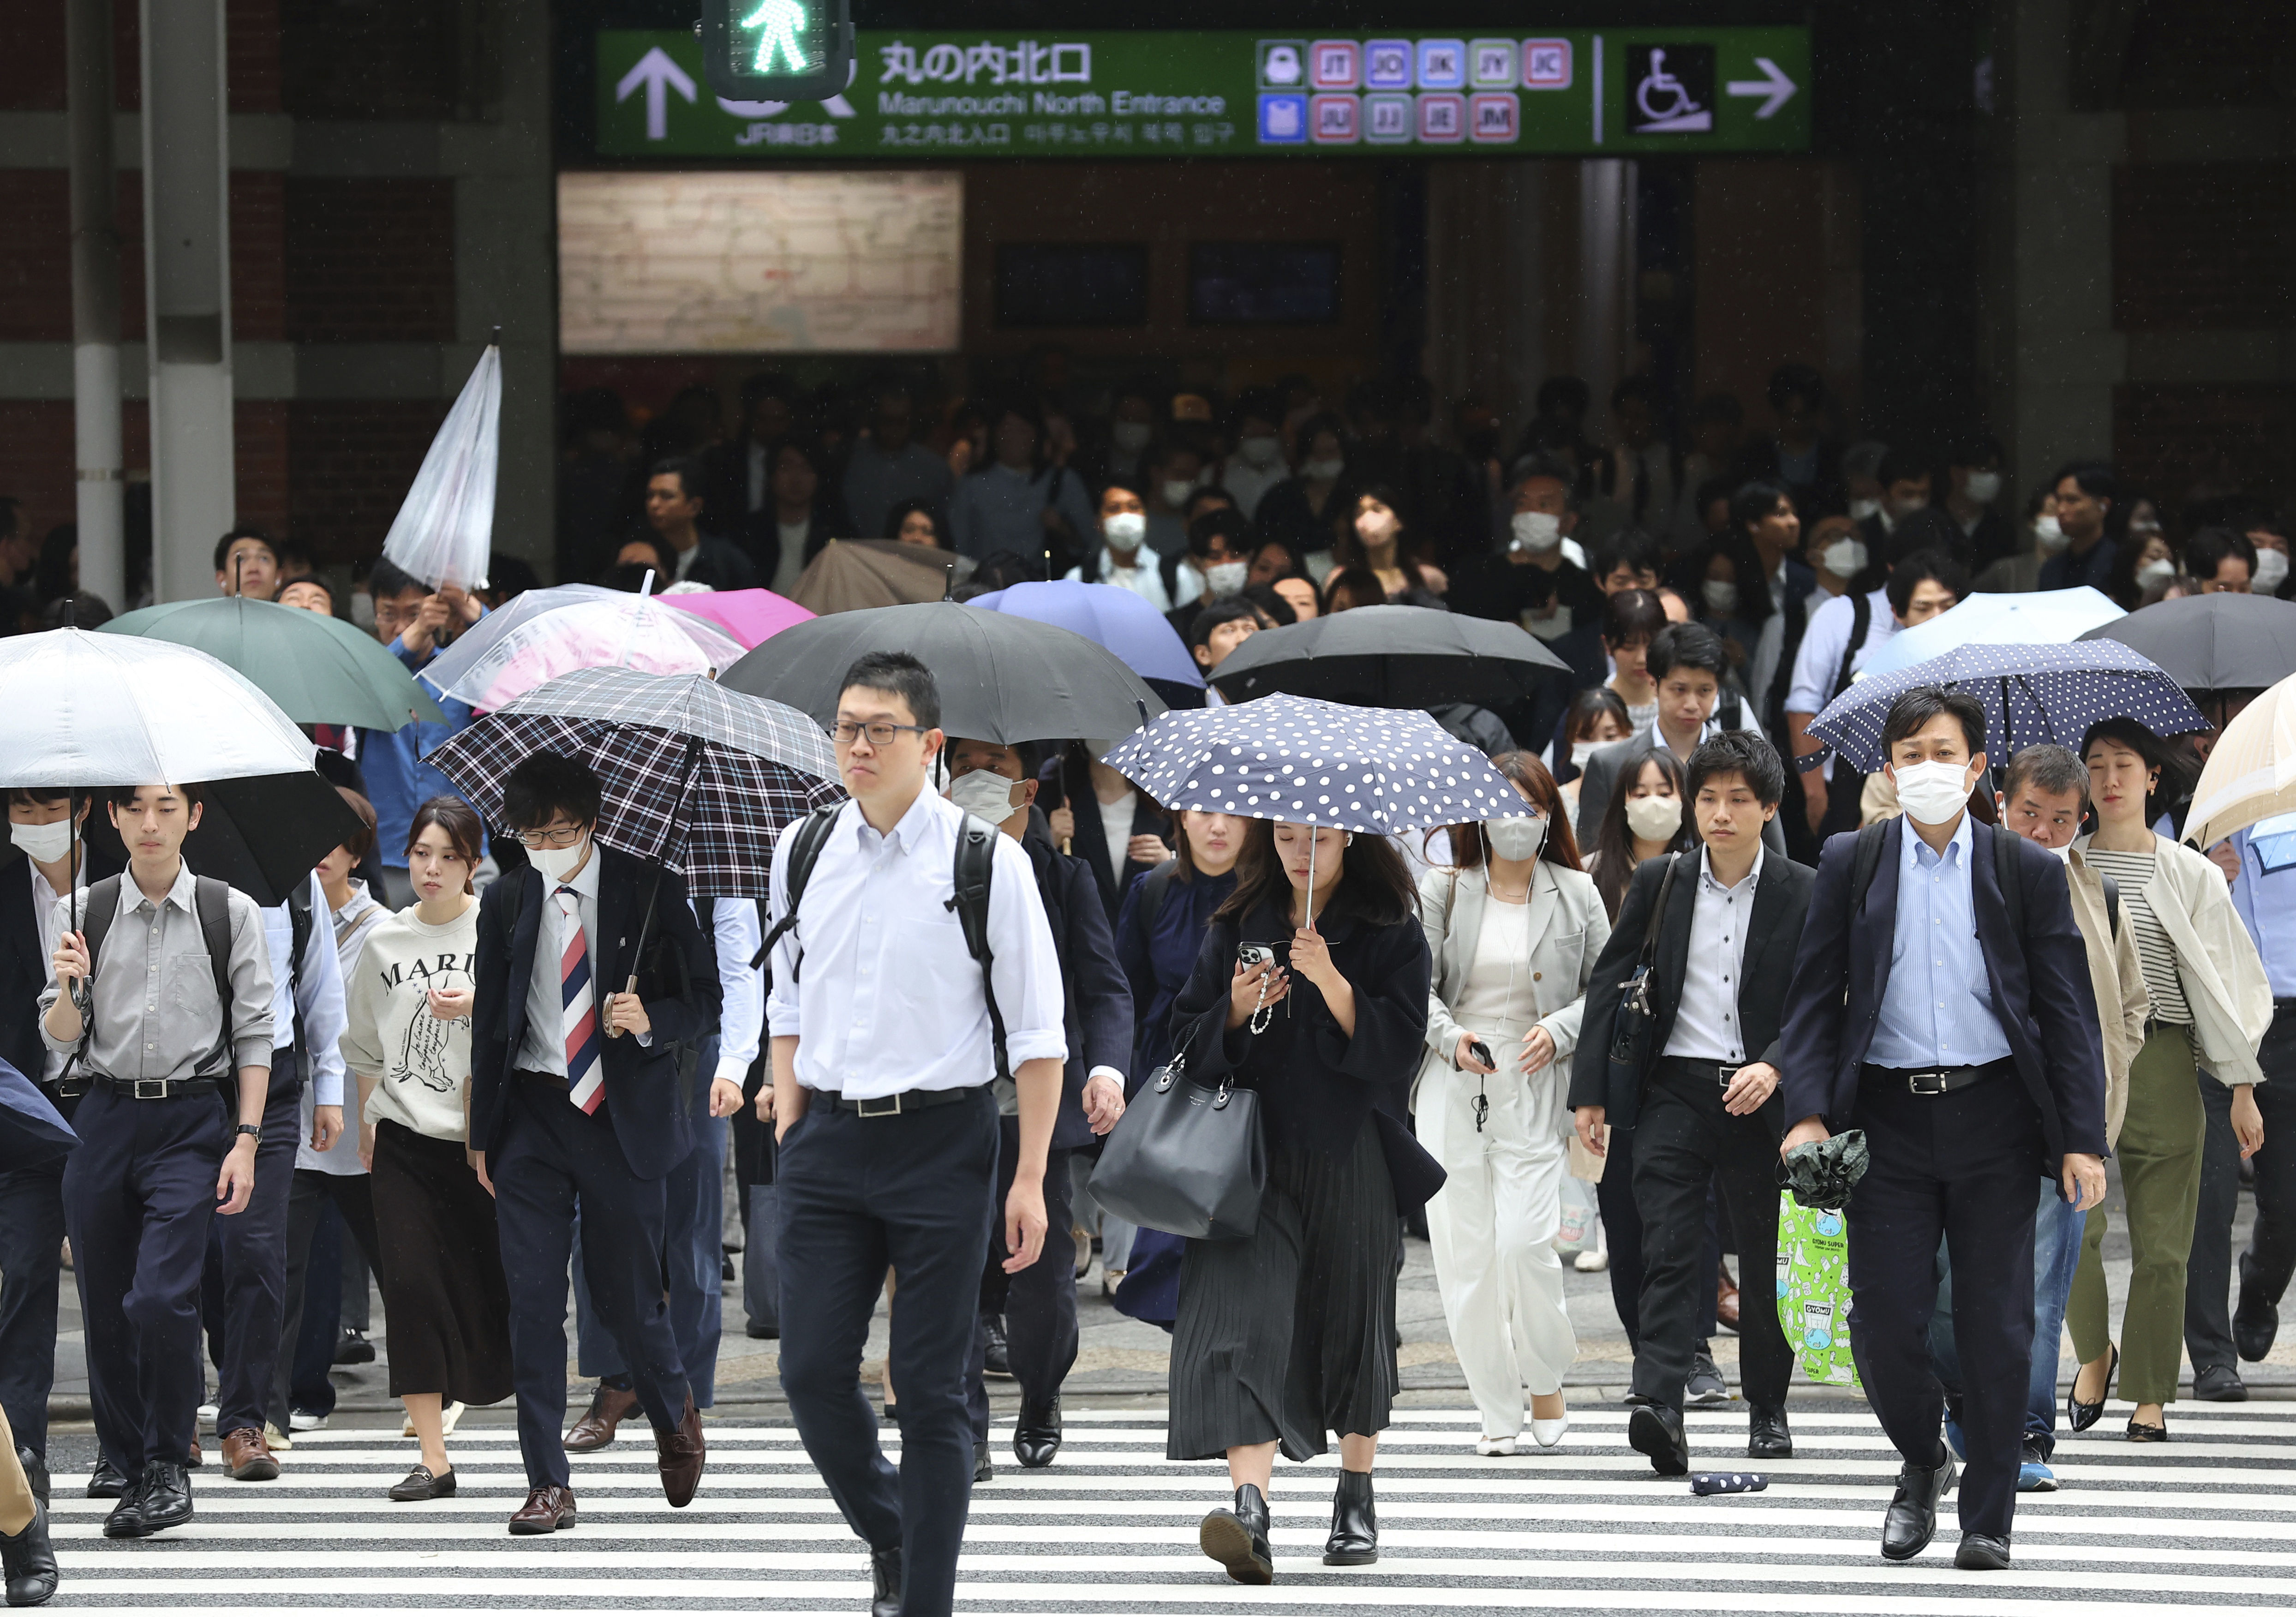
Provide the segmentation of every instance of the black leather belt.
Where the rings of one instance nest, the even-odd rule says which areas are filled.
[[[100,1073],[88,1075],[89,1081],[124,1097],[140,1100],[161,1100],[181,1096],[220,1094],[220,1081],[212,1078],[195,1078],[181,1079],[118,1079]]]
[[[854,1100],[847,1098],[842,1093],[815,1091],[817,1097],[835,1110],[866,1118],[898,1116],[908,1112],[965,1102],[986,1091],[988,1085],[944,1089],[914,1089],[889,1096]]]
[[[1665,1057],[1661,1059],[1665,1067],[1677,1073],[1702,1081],[1714,1081],[1724,1087],[1728,1086],[1743,1067],[1751,1063],[1748,1062],[1715,1062],[1700,1059]]]
[[[1893,1069],[1868,1064],[1862,1072],[1873,1079],[1894,1087],[1902,1084],[1908,1094],[1924,1096],[1940,1096],[1958,1092],[1997,1074],[2013,1064],[2007,1058],[1981,1065],[1915,1070]]]

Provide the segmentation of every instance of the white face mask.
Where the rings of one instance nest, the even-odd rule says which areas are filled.
[[[1136,455],[1146,447],[1152,437],[1152,428],[1146,423],[1119,421],[1113,423],[1111,429],[1111,439],[1114,447],[1128,455]]]
[[[1544,552],[1558,547],[1562,538],[1559,516],[1543,512],[1517,512],[1511,517],[1511,529],[1514,547],[1524,552]]]
[[[1637,839],[1647,841],[1669,841],[1678,831],[1681,825],[1681,802],[1677,797],[1647,796],[1628,800],[1625,813],[1629,828]]]
[[[48,864],[60,862],[68,856],[73,838],[73,823],[68,817],[45,825],[10,824],[10,840],[35,863]]]
[[[2054,847],[2048,850],[2063,863],[2069,866],[2074,850],[2069,842],[2061,846]]]
[[[1821,565],[1834,577],[1845,579],[1853,578],[1865,570],[1868,561],[1867,548],[1862,541],[1848,537],[1830,543],[1820,554]]]
[[[1144,541],[1147,527],[1145,515],[1140,513],[1122,512],[1104,517],[1102,523],[1103,535],[1111,551],[1126,554],[1136,552]]]
[[[2036,518],[2033,526],[2033,532],[2038,548],[2044,554],[2054,554],[2065,549],[2069,543],[2069,538],[2062,529],[2059,519],[2053,514],[2043,514]]]
[[[1573,766],[1583,770],[1595,751],[1604,743],[1590,740],[1583,740],[1573,743],[1570,760]]]
[[[1966,805],[1970,791],[1965,767],[1944,761],[1931,761],[1900,767],[1893,766],[1891,771],[1899,801],[1908,817],[1923,825],[1939,825],[1949,823]]]
[[[965,812],[993,824],[1001,824],[1016,811],[1011,792],[1017,783],[990,770],[976,769],[957,776],[948,788],[947,799]]]
[[[1362,543],[1367,546],[1380,545],[1392,541],[1400,531],[1400,521],[1392,513],[1381,511],[1365,512],[1356,519],[1356,529]]]
[[[1309,480],[1327,481],[1336,480],[1345,470],[1345,461],[1340,457],[1306,460],[1300,467],[1300,476]]]
[[[1160,483],[1160,494],[1165,504],[1176,509],[1184,505],[1197,487],[1192,480],[1167,479]]]
[[[2136,569],[2134,577],[2136,583],[2141,587],[2174,576],[2175,563],[2167,557],[2159,557],[2147,562]]]
[[[1243,461],[1251,465],[1263,468],[1272,465],[1277,461],[1281,451],[1280,440],[1275,437],[1256,435],[1242,438],[1238,444],[1238,451]]]
[[[1492,854],[1496,858],[1513,861],[1527,860],[1536,858],[1545,843],[1547,827],[1544,817],[1523,815],[1494,819],[1484,823]]]
[[[1980,505],[1991,504],[1999,495],[2002,485],[2002,477],[1999,472],[1991,471],[1972,471],[1967,475],[1964,484],[1964,493],[1967,499]]]
[[[2268,595],[2276,594],[2290,572],[2290,558],[2287,553],[2276,549],[2259,547],[2257,552],[2257,563],[2251,584],[2251,593]]]
[[[1702,583],[1702,596],[1709,611],[1716,615],[1726,617],[1734,612],[1738,605],[1739,593],[1735,583],[1709,579]]]
[[[1214,564],[1202,570],[1207,598],[1218,598],[1234,595],[1244,588],[1249,574],[1249,563],[1242,562],[1231,562]]]
[[[1849,502],[1849,513],[1854,521],[1861,522],[1880,513],[1882,510],[1882,501],[1870,497],[1857,497]]]
[[[563,882],[586,859],[591,850],[591,837],[586,834],[569,849],[537,848],[527,850],[529,858],[548,884],[554,885]]]

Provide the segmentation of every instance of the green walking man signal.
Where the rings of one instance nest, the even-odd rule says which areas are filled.
[[[851,78],[854,42],[849,0],[703,0],[703,13],[696,29],[703,46],[705,78],[718,95],[730,101],[759,102],[816,101],[843,94]]]

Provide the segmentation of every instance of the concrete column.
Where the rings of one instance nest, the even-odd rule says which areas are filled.
[[[229,168],[225,46],[225,0],[142,0],[143,127],[156,601],[193,598],[213,593],[212,546],[235,521],[234,408],[228,232]]]
[[[1606,420],[1610,391],[1622,377],[1632,351],[1636,267],[1635,250],[1636,199],[1635,164],[1625,159],[1587,159],[1578,163],[1580,318],[1577,325],[1576,366],[1593,394],[1588,423],[1599,432]]]
[[[123,612],[129,602],[124,574],[123,463],[121,435],[119,242],[114,135],[116,97],[111,0],[69,0],[67,11],[68,111],[70,174],[78,541],[80,587]]]

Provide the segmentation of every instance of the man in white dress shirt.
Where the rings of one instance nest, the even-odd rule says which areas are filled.
[[[1018,1104],[1019,1157],[1003,1212],[1010,1274],[1036,1263],[1047,1231],[1043,1185],[1066,1060],[1062,978],[1031,864],[1017,841],[994,834],[986,932],[993,964],[973,958],[955,902],[954,866],[967,816],[929,787],[928,769],[944,744],[936,684],[923,664],[904,653],[875,653],[858,660],[846,677],[834,726],[840,775],[854,800],[841,808],[803,887],[796,921],[774,947],[769,1005],[783,1287],[782,1376],[798,1432],[848,1523],[873,1548],[875,1617],[947,1617],[975,1461],[964,1389],[1000,1154],[991,1009],[998,1010]],[[902,1410],[902,1465],[885,1459],[858,1372],[872,1314],[889,1265],[899,1280],[888,1365]],[[772,919],[788,915],[789,853],[801,822],[782,836],[773,867]]]

